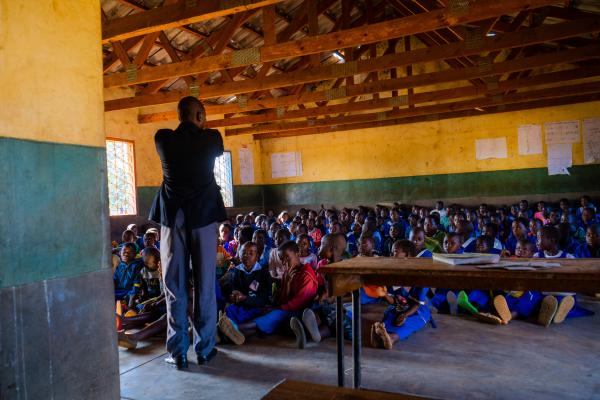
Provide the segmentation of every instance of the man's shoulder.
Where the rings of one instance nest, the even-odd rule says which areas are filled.
[[[155,139],[155,141],[160,141],[164,139],[170,135],[174,133],[174,130],[166,128],[162,128],[164,129],[159,129],[156,133],[154,137]]]

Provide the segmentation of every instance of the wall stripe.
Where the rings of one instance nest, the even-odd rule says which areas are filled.
[[[0,176],[4,177],[0,195],[0,253],[2,257],[2,267],[0,271],[0,288],[59,277],[73,276],[109,267],[108,253],[108,233],[106,163],[104,148],[41,142],[0,137]]]

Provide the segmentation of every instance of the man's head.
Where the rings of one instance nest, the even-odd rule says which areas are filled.
[[[243,244],[240,250],[240,259],[245,269],[249,271],[253,268],[257,261],[258,257],[258,253],[257,246],[254,242],[248,241]]]
[[[205,120],[205,111],[204,107],[200,101],[196,98],[192,96],[188,96],[181,99],[178,104],[178,114],[180,122],[188,122],[192,123],[201,129],[204,128]]]

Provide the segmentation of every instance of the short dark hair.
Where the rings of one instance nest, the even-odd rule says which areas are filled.
[[[129,242],[126,243],[125,242],[121,248],[121,252],[122,251],[127,248],[131,248],[135,253],[137,250],[136,244]]]
[[[494,248],[494,239],[492,236],[488,235],[482,235],[477,238],[476,241],[477,244],[481,243],[485,243],[486,245],[490,250]]]
[[[160,260],[160,251],[155,247],[147,247],[143,250],[142,251],[142,256],[151,256],[159,260]]]
[[[241,250],[241,249],[247,246],[253,247],[257,248],[258,247],[256,243],[251,241],[248,241],[246,242],[240,246],[240,252]]]
[[[544,225],[540,230],[541,233],[548,238],[556,243],[559,243],[560,239],[560,233],[559,229],[551,225]]]
[[[194,119],[194,113],[199,111],[203,113],[205,112],[204,107],[200,100],[192,96],[188,96],[183,98],[179,101],[177,109],[180,122],[181,121],[190,121]]]
[[[299,248],[297,244],[293,241],[289,240],[284,243],[278,247],[278,255],[280,259],[282,259],[284,254],[289,251],[293,251],[295,253],[299,253]]]
[[[399,248],[410,257],[415,257],[416,255],[416,248],[413,242],[409,241],[411,240],[401,239],[403,240],[398,240],[393,243],[392,248]]]

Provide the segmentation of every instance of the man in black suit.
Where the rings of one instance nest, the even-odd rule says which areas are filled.
[[[205,111],[201,102],[194,97],[185,97],[177,104],[180,123],[176,130],[162,129],[155,134],[155,145],[162,164],[163,182],[154,200],[149,219],[161,224],[161,260],[167,305],[168,324],[167,337],[167,349],[171,355],[167,362],[174,363],[178,369],[187,368],[187,351],[189,347],[188,322],[188,291],[190,267],[190,258],[193,287],[193,317],[194,349],[198,355],[198,364],[206,364],[217,352],[215,345],[217,310],[215,292],[216,252],[217,242],[217,222],[226,219],[226,213],[219,187],[215,181],[214,172],[215,158],[223,154],[223,142],[218,130],[205,129]]]

